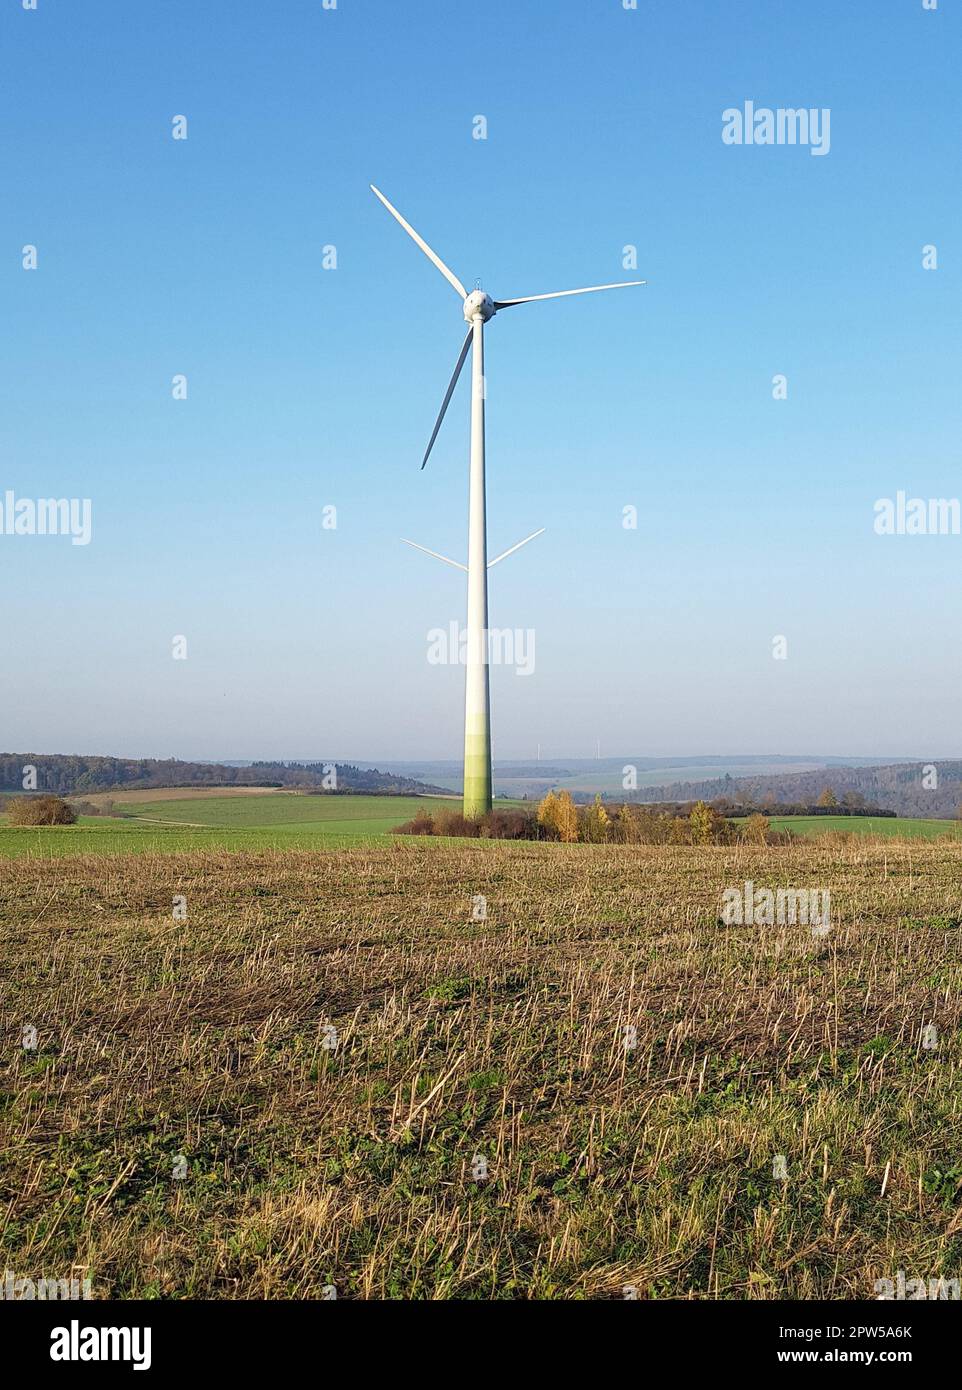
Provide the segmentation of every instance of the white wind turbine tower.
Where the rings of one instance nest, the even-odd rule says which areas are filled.
[[[468,599],[463,808],[465,816],[479,816],[492,809],[492,777],[488,672],[487,569],[543,532],[542,528],[488,562],[487,557],[485,482],[484,365],[483,325],[504,308],[535,301],[644,284],[644,280],[601,285],[505,300],[494,300],[480,288],[469,294],[464,285],[380,191],[372,184],[372,191],[457,292],[462,301],[463,315],[469,326],[420,468],[427,462],[469,351],[473,347],[472,374],[468,566],[431,551],[425,552],[468,573]]]

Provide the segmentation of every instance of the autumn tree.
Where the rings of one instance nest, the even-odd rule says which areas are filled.
[[[602,802],[600,794],[596,794],[594,803],[585,810],[583,818],[583,840],[588,843],[605,843],[608,838],[610,823],[610,818]]]
[[[559,817],[558,804],[558,797],[553,791],[549,791],[539,804],[537,811],[537,821],[544,829],[549,838],[560,838],[558,831],[558,821]]]
[[[577,811],[569,792],[563,790],[558,796],[558,822],[559,838],[566,843],[572,843],[578,841],[578,822]]]
[[[549,792],[539,805],[538,812],[538,821],[546,830],[550,838],[555,838],[568,843],[578,841],[578,824],[577,811],[569,792],[563,791],[559,793]]]
[[[615,835],[620,843],[634,843],[638,837],[638,826],[634,815],[628,803],[623,803],[620,808],[614,824]]]
[[[838,800],[832,788],[827,786],[823,790],[820,795],[817,803],[819,807],[833,808],[838,806]]]

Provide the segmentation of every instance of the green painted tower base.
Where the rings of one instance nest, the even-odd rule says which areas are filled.
[[[483,816],[492,809],[492,781],[489,720],[487,714],[474,714],[466,722],[465,743],[463,815],[471,818]]]

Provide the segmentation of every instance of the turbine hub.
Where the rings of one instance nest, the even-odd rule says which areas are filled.
[[[491,319],[496,312],[493,299],[485,292],[477,288],[465,298],[463,305],[464,318],[470,323],[476,315],[480,314],[484,323]]]

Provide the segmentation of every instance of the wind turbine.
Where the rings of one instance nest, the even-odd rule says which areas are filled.
[[[469,352],[472,347],[471,442],[469,484],[469,537],[467,566],[410,541],[406,543],[468,573],[468,599],[465,712],[463,812],[466,817],[482,816],[492,807],[492,776],[488,671],[487,570],[543,532],[542,528],[488,562],[487,557],[485,470],[485,444],[484,325],[503,309],[526,303],[642,284],[646,281],[623,282],[495,301],[480,287],[469,293],[460,280],[373,183],[372,191],[459,295],[468,329],[421,464],[426,465]]]

